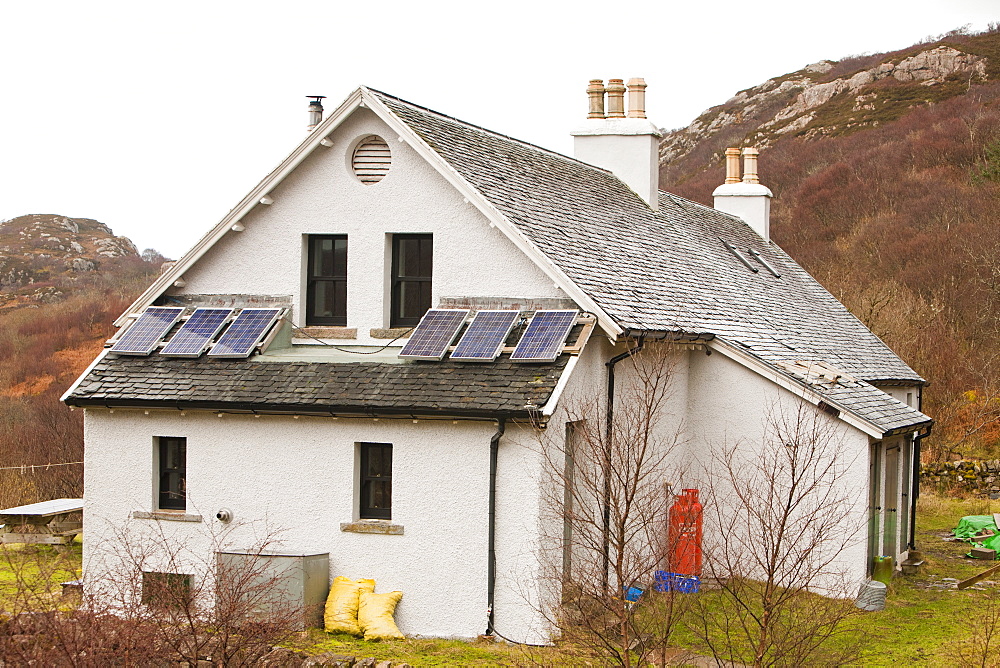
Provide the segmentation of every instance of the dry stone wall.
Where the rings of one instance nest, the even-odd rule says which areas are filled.
[[[1000,499],[1000,460],[963,460],[951,462],[939,462],[922,464],[920,468],[921,489],[931,489],[943,494],[962,494],[986,497],[993,499]]]

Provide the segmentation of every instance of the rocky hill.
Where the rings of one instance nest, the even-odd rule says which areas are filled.
[[[138,257],[139,253],[132,241],[125,237],[115,236],[110,228],[95,220],[48,214],[31,214],[0,222],[0,306],[32,301],[50,301],[58,297],[63,287],[81,275],[97,271],[110,260],[129,257]]]
[[[666,132],[660,148],[664,180],[677,183],[720,160],[727,146],[755,146],[765,149],[784,137],[814,138],[840,135],[893,122],[916,106],[935,103],[969,93],[976,85],[1000,79],[1000,34],[993,32],[971,35],[956,30],[936,41],[893,52],[849,58],[841,61],[821,61],[739,92],[723,104],[708,109],[686,128]]]
[[[1000,456],[1000,300],[1000,88],[1000,26],[980,34],[950,33],[942,38],[895,52],[817,63],[760,84],[703,113],[688,127],[666,133],[661,146],[661,188],[710,205],[713,189],[723,182],[725,147],[759,146],[761,182],[773,190],[771,233],[773,238],[931,383],[925,395],[924,410],[939,420],[933,436],[925,443],[940,456]]]

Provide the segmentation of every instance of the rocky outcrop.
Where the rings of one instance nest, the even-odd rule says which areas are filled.
[[[829,80],[829,74],[836,64],[830,61],[820,61],[795,72],[738,93],[725,103],[706,111],[688,127],[665,132],[660,148],[661,164],[669,165],[684,158],[716,137],[723,138],[730,145],[755,145],[764,149],[783,134],[813,136],[877,125],[889,114],[902,112],[898,105],[890,105],[893,111],[883,111],[899,87],[914,84],[930,88],[943,87],[924,96],[930,102],[948,95],[964,92],[955,86],[944,92],[945,84],[961,79],[969,85],[987,79],[987,59],[946,45],[928,44],[926,48],[902,57],[888,57],[872,65]],[[711,159],[715,159],[720,147],[712,146]]]
[[[20,295],[50,294],[51,283],[63,279],[72,280],[76,277],[100,270],[102,263],[129,256],[138,256],[138,250],[128,238],[114,235],[111,229],[96,220],[75,218],[48,214],[32,214],[0,222],[0,306]]]

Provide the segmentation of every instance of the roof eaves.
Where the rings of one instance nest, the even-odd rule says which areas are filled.
[[[839,418],[874,438],[884,438],[889,432],[906,431],[914,431],[926,425],[926,421],[887,430],[881,426],[859,415],[855,411],[832,398],[803,380],[751,353],[741,350],[736,346],[723,339],[715,338],[708,344],[711,349],[721,353],[796,395],[816,405],[822,403],[840,412]]]

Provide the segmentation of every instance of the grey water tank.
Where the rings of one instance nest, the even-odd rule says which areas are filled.
[[[289,624],[298,629],[323,626],[323,608],[329,592],[329,553],[310,554],[245,551],[233,551],[217,552],[217,579],[216,598],[217,614],[238,616],[253,620]]]

